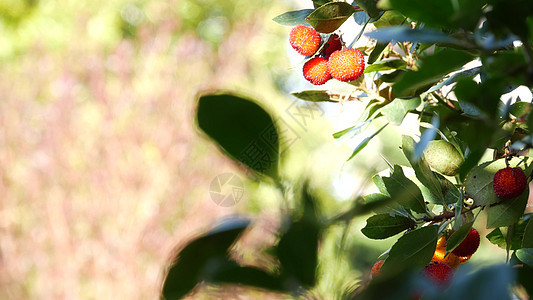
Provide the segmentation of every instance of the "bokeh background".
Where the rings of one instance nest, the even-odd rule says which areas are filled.
[[[0,299],[156,299],[172,251],[209,227],[219,218],[237,213],[252,216],[258,223],[256,230],[246,241],[243,248],[258,248],[273,241],[279,222],[280,196],[268,185],[248,180],[245,173],[223,155],[194,125],[194,108],[198,92],[220,89],[234,91],[255,98],[286,126],[291,142],[286,149],[283,168],[287,181],[310,178],[321,198],[323,211],[330,216],[349,205],[349,199],[361,192],[372,188],[368,183],[370,176],[387,167],[380,153],[393,163],[405,163],[398,148],[401,131],[414,128],[389,128],[352,162],[345,162],[358,139],[335,141],[330,135],[353,124],[363,103],[308,105],[290,97],[289,92],[311,88],[300,76],[301,61],[289,49],[287,35],[290,29],[274,23],[271,18],[289,10],[313,7],[310,1],[187,0],[147,1],[0,0]],[[359,220],[348,232],[346,247],[339,249],[339,238],[344,228],[331,228],[322,246],[321,280],[317,289],[317,295],[323,295],[366,274],[378,255],[389,247],[393,241],[370,241],[359,234],[365,220]],[[245,185],[244,198],[233,207],[218,206],[209,196],[210,183],[217,175],[228,172],[239,176]],[[241,297],[279,298],[284,296],[260,293]],[[251,262],[262,260],[249,254]]]

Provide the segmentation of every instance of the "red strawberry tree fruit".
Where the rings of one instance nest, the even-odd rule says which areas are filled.
[[[178,251],[164,278],[162,296],[168,299],[180,298],[188,294],[199,284],[249,286],[294,296],[315,298],[382,299],[424,298],[455,299],[486,298],[495,299],[528,298],[533,295],[533,221],[527,209],[533,164],[529,154],[533,148],[533,108],[530,101],[504,95],[520,87],[531,93],[533,85],[533,0],[458,1],[450,0],[358,0],[351,2],[314,0],[307,9],[286,12],[273,19],[287,28],[287,40],[302,56],[302,72],[306,80],[322,88],[291,92],[302,101],[331,102],[359,101],[366,107],[350,128],[332,134],[334,138],[350,138],[355,131],[362,142],[345,156],[348,161],[354,159],[387,127],[399,126],[403,122],[412,122],[420,129],[415,134],[401,136],[400,161],[387,161],[388,168],[371,177],[378,192],[355,196],[349,209],[336,213],[320,210],[320,194],[314,192],[307,181],[287,182],[280,166],[285,160],[280,154],[282,124],[256,100],[236,93],[212,92],[199,95],[195,125],[227,155],[245,169],[250,177],[278,189],[285,198],[277,240],[268,251],[275,264],[270,268],[242,264],[228,252],[253,223],[249,217],[225,220]],[[347,256],[346,243],[359,244],[361,239],[347,233],[354,219],[366,218],[362,233],[369,240],[393,239],[392,248],[372,258],[367,269],[350,279],[321,272],[325,262],[322,247],[326,231],[341,228],[344,233],[338,240],[336,256]],[[470,259],[491,243],[501,248],[508,256],[488,266],[472,268]],[[355,20],[352,37],[338,29],[350,19]],[[253,161],[248,154],[251,146],[262,159]],[[320,284],[332,287],[326,292],[316,286]],[[350,255],[364,257],[364,250]]]

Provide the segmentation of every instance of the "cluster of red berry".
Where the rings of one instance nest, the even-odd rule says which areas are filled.
[[[315,85],[322,85],[332,78],[345,82],[354,80],[360,77],[364,70],[365,64],[363,54],[357,49],[344,48],[341,38],[336,34],[332,34],[326,42],[321,51],[319,51],[322,40],[320,34],[312,28],[303,25],[299,25],[291,29],[289,40],[292,47],[300,54],[306,56],[314,56],[304,64],[303,69],[304,78]]]

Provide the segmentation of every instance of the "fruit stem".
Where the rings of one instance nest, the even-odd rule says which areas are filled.
[[[422,220],[426,222],[438,222],[443,220],[452,218],[455,216],[455,212],[449,212],[451,213],[447,213],[439,215],[433,217],[429,217],[425,216],[418,220]],[[479,207],[479,205],[474,205],[469,207],[467,208],[469,209],[462,210],[461,214],[463,214],[473,210]]]

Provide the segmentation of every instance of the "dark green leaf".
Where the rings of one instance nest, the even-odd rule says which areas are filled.
[[[386,187],[387,192],[388,192],[392,199],[404,207],[412,210],[418,213],[427,213],[427,208],[420,190],[416,184],[405,176],[401,167],[395,164],[393,173],[388,177],[381,177]]]
[[[500,98],[504,91],[505,83],[501,78],[496,78],[492,77],[485,80],[479,84],[468,78],[460,78],[454,88],[455,95],[460,102],[462,107],[468,103],[476,109],[485,113],[490,117],[496,117],[498,114],[498,110],[501,102]]]
[[[518,101],[511,105],[510,109],[510,113],[517,118],[518,118],[525,115],[530,112],[531,112],[531,103],[523,101]]]
[[[373,64],[369,65],[365,68],[364,73],[368,73],[372,72],[388,70],[403,69],[405,69],[406,65],[406,61],[399,59],[393,59],[395,60],[390,60],[377,62]]]
[[[222,269],[216,273],[210,281],[212,283],[230,283],[250,286],[277,291],[284,291],[282,280],[278,277],[272,275],[258,268],[246,266],[240,266],[234,262],[230,262]]]
[[[393,88],[397,96],[408,95],[421,88],[429,84],[433,84],[443,78],[444,76],[462,66],[471,60],[472,60],[473,56],[466,52],[447,48],[423,59],[423,61],[418,71],[408,71],[393,87]]]
[[[313,26],[318,32],[325,33],[330,33],[336,30],[356,11],[354,7],[348,3],[342,2],[330,2],[318,8],[306,18],[307,22]]]
[[[429,189],[431,193],[438,199],[440,204],[442,204],[444,200],[441,184],[434,174],[430,169],[427,163],[424,158],[417,160],[414,159],[414,152],[415,142],[413,138],[404,134],[402,137],[402,150],[404,154],[409,161],[414,171],[417,178],[423,185]]]
[[[417,108],[421,103],[420,97],[413,97],[415,98],[405,99],[397,98],[379,111],[387,118],[387,120],[390,122],[397,125],[401,124],[405,116],[408,112]]]
[[[291,26],[302,25],[306,23],[306,18],[314,11],[311,9],[305,9],[301,10],[295,11],[290,11],[277,16],[272,20],[281,25],[287,26]]]
[[[364,139],[354,150],[351,155],[348,159],[348,161],[350,160],[356,155],[363,149],[367,146],[369,142],[385,128],[388,124],[387,122],[386,124],[369,136]]]
[[[291,282],[296,282],[300,285],[311,287],[315,285],[316,279],[316,271],[318,263],[318,251],[320,232],[317,213],[315,206],[315,201],[305,186],[302,197],[304,207],[301,219],[291,224],[287,232],[283,234],[276,249],[277,254],[282,268],[282,277]]]
[[[230,94],[208,94],[200,97],[197,112],[197,123],[200,129],[216,142],[224,152],[232,158],[242,163],[255,171],[277,178],[278,174],[279,142],[278,132],[271,116],[262,108],[251,100]]]
[[[357,5],[359,5],[371,18],[375,18],[378,17],[381,11],[381,10],[377,8],[377,1],[373,0],[357,0]]]
[[[490,206],[487,216],[487,228],[491,228],[508,226],[513,224],[517,222],[523,214],[527,204],[529,193],[529,189],[527,188],[521,195],[517,197],[512,199],[506,200],[494,206]]]
[[[226,221],[208,233],[191,242],[177,254],[165,277],[162,292],[162,296],[167,299],[178,299],[183,297],[187,294],[201,281],[210,279],[215,273],[224,268],[233,264],[227,257],[228,249],[240,235],[250,224],[249,220],[245,219],[231,219]]]
[[[533,266],[533,248],[523,248],[517,250],[516,253],[517,258],[524,263],[530,266]]]
[[[399,238],[397,242],[392,247],[386,260],[381,269],[384,273],[397,268],[405,268],[402,266],[408,266],[412,268],[416,268],[423,269],[431,260],[435,251],[437,242],[439,225],[432,225],[411,231]]]
[[[333,100],[331,97],[331,93],[325,90],[309,90],[305,91],[297,92],[292,92],[291,95],[303,100],[313,102],[339,102],[339,100]]]
[[[367,219],[367,223],[365,227],[361,230],[364,235],[369,238],[374,239],[384,239],[395,235],[407,229],[411,228],[415,225],[414,221],[408,218],[400,216],[392,216],[389,214],[379,214],[371,217]]]
[[[313,0],[314,9],[315,8],[317,8],[327,3],[332,2],[332,0]]]
[[[463,225],[455,231],[454,232],[449,238],[446,243],[446,250],[447,252],[451,252],[466,238],[472,227],[474,222],[470,222]]]

